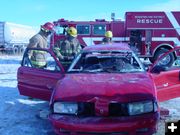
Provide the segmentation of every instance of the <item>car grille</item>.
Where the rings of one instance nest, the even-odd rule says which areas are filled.
[[[109,116],[128,116],[128,109],[126,104],[114,103],[110,103],[109,106]]]
[[[90,103],[88,103],[84,102],[82,103],[78,103],[78,115],[81,116],[95,116],[95,104],[93,103],[88,102]]]
[[[128,111],[127,106],[126,104],[116,103],[110,103],[109,106],[109,115],[107,115],[113,117],[124,116],[128,116]],[[95,116],[95,103],[90,103],[82,102],[84,103],[80,102],[82,103],[78,103],[78,116]]]

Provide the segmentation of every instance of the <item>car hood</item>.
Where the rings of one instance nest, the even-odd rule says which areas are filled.
[[[106,99],[113,101],[122,101],[129,102],[141,100],[148,100],[148,99],[152,100],[156,95],[155,91],[155,87],[150,75],[147,73],[142,72],[144,73],[137,73],[111,74],[66,74],[65,78],[58,82],[53,98],[55,100],[76,101],[89,101],[97,100],[97,98]]]

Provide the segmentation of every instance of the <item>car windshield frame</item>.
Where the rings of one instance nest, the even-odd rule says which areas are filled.
[[[106,50],[98,51],[100,50],[95,50],[93,51],[84,51],[80,53],[72,63],[67,71],[67,73],[125,73],[144,72],[146,71],[143,64],[142,63],[135,53],[133,51],[125,50]],[[100,58],[117,58],[115,59],[120,58],[127,58],[131,57],[130,58],[135,60],[136,61],[138,65],[138,69],[136,71],[135,69],[130,71],[130,70],[128,71],[124,69],[123,69],[124,71],[120,70],[122,71],[114,71],[108,70],[101,65],[103,64],[99,64],[103,67],[100,68],[88,70],[86,70],[82,67],[78,68],[79,69],[74,68],[79,61],[80,61],[81,57],[87,56],[85,55],[90,55],[91,58],[91,55],[96,57],[99,59]]]

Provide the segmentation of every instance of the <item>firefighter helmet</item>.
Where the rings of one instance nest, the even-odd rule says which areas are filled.
[[[112,38],[113,36],[112,31],[106,31],[105,36],[105,37]]]
[[[69,27],[67,31],[68,34],[74,37],[78,36],[77,35],[77,31],[76,28],[72,27]]]
[[[53,31],[54,29],[54,24],[50,22],[48,22],[43,25],[41,25],[41,30],[45,31],[46,32]]]

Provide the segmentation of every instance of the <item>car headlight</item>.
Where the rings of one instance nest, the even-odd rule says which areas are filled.
[[[77,103],[69,102],[55,102],[53,106],[53,109],[54,113],[69,114],[77,114],[78,110],[78,104]]]
[[[128,109],[129,115],[135,115],[151,112],[153,112],[154,108],[153,105],[154,107],[154,103],[151,101],[142,101],[144,102],[139,102],[129,103],[128,105]]]

